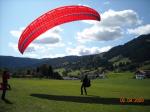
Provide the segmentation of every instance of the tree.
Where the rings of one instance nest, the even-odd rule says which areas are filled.
[[[54,74],[54,79],[57,79],[62,80],[63,79],[61,75],[57,72],[52,73]]]
[[[28,69],[27,72],[28,76],[29,75],[31,74],[31,70]]]
[[[49,65],[48,70],[48,78],[54,78],[53,69],[51,65]]]
[[[43,76],[46,76],[44,77],[48,78],[48,65],[46,64],[44,64],[40,66],[39,69],[41,70],[39,70]]]
[[[65,69],[62,73],[63,76],[67,76],[68,74],[68,73]]]

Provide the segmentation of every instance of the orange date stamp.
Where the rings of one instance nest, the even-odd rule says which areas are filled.
[[[129,98],[121,97],[120,99],[120,103],[144,103],[144,98],[140,97],[141,98]]]

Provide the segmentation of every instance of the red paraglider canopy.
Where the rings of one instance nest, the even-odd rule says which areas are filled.
[[[69,22],[73,21],[82,20],[93,20],[100,21],[100,16],[98,12],[91,8],[85,6],[73,5],[71,6],[65,6],[54,9],[44,14],[36,19],[28,26],[26,28],[21,35],[21,36],[18,43],[18,47],[19,51],[23,54],[25,50],[32,41],[40,35],[50,29],[58,25]]]

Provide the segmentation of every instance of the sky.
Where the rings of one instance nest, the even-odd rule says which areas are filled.
[[[84,55],[96,54],[107,51],[113,47],[118,45],[122,45],[131,40],[139,36],[139,35],[146,34],[150,33],[150,0],[0,0],[0,55],[9,56],[21,57],[38,58],[38,59],[43,58],[52,58],[73,55],[81,56]],[[19,52],[18,47],[18,41],[22,32],[30,23],[43,14],[53,9],[65,5],[82,5],[90,7],[98,11],[101,17],[101,21],[99,22],[89,20],[83,21],[77,21],[60,25],[53,28],[41,35],[30,44],[23,55]]]

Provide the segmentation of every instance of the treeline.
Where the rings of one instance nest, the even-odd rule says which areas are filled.
[[[54,71],[51,65],[45,64],[42,65],[35,68],[26,68],[18,69],[13,72],[12,73],[12,77],[19,78],[26,78],[24,77],[31,78],[40,78],[55,79],[61,79],[59,80],[63,79],[61,75],[57,72]]]
[[[112,63],[110,63],[107,59],[102,57],[99,55],[87,55],[89,56],[84,56],[79,59],[78,61],[74,62],[64,62],[66,63],[62,66],[58,66],[61,68],[63,68],[71,70],[75,70],[86,69],[90,70],[91,69],[97,69],[99,67],[104,68],[108,70],[112,70],[112,65],[113,67]]]

